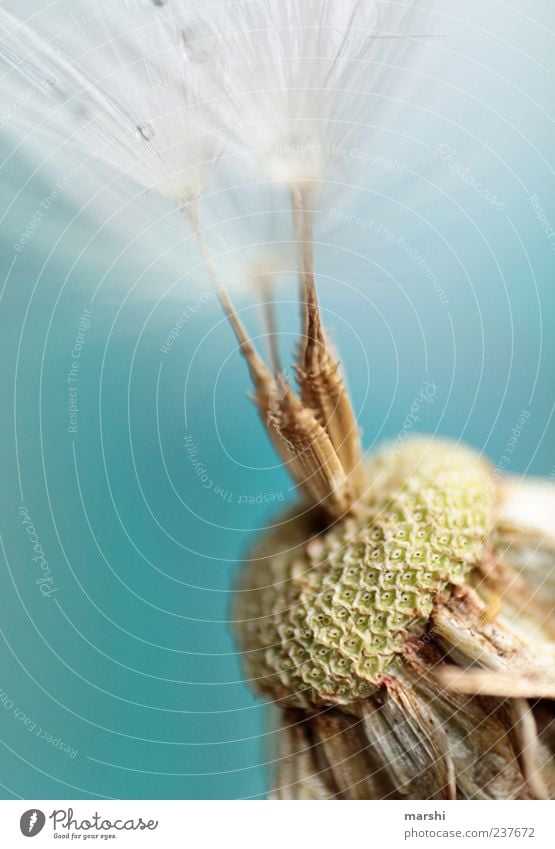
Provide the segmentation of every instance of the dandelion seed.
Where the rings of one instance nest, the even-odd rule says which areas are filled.
[[[22,91],[29,87],[38,88],[42,77],[59,100],[45,119],[51,131],[58,133],[62,144],[71,126],[69,141],[73,149],[90,153],[120,173],[138,180],[146,189],[154,190],[178,202],[185,202],[200,195],[219,155],[219,140],[214,130],[203,122],[195,105],[195,93],[188,76],[187,63],[181,47],[178,24],[168,19],[144,19],[146,8],[138,9],[126,0],[118,0],[117,6],[109,13],[109,22],[101,16],[95,17],[86,34],[75,27],[71,32],[72,43],[59,49],[5,12],[0,13],[0,21],[11,30],[9,46],[0,50],[1,60],[10,67],[12,85]],[[16,119],[29,120],[28,113],[23,112]],[[76,124],[74,118],[78,113],[82,119]]]
[[[0,52],[4,66],[32,92],[47,93],[50,133],[65,131],[69,105],[84,104],[83,119],[71,140],[93,150],[103,141],[105,161],[180,205],[248,366],[260,419],[300,491],[300,507],[262,537],[253,560],[245,567],[237,604],[236,629],[251,680],[282,706],[283,758],[274,791],[276,798],[545,798],[554,794],[552,707],[529,705],[526,698],[551,698],[555,694],[553,613],[555,549],[551,495],[500,483],[488,464],[470,449],[437,440],[415,440],[363,465],[354,412],[322,324],[317,296],[312,209],[318,184],[334,177],[338,159],[328,157],[328,146],[344,145],[360,119],[359,107],[385,77],[388,53],[405,38],[406,4],[355,0],[240,0],[216,8],[189,0],[117,1],[104,18],[96,18],[97,42],[77,27],[65,36],[72,60],[0,9],[0,19],[9,35]],[[289,195],[301,295],[303,332],[296,362],[298,395],[286,378],[275,342],[270,347],[271,370],[256,351],[223,285],[201,226],[200,200],[223,145],[230,140]],[[13,119],[28,129],[40,111],[27,98]],[[265,315],[271,337],[277,333],[273,311]],[[390,549],[393,538],[403,539],[403,549]],[[363,567],[372,559],[372,575]]]
[[[327,0],[306,0],[301,4],[263,0],[252,0],[203,12],[203,4],[196,3],[199,17],[194,36],[202,29],[201,43],[214,52],[213,61],[203,77],[203,85],[210,93],[210,110],[218,124],[227,129],[237,142],[252,151],[263,168],[275,182],[298,188],[324,179],[334,168],[334,158],[329,151],[342,149],[361,118],[362,100],[359,95],[378,85],[383,72],[387,50],[385,41],[377,36],[403,33],[407,25],[406,7],[394,3],[385,5],[375,1],[345,0],[340,4]]]

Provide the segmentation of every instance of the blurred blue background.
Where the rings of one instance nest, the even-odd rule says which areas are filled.
[[[264,798],[275,753],[275,725],[267,707],[246,687],[229,624],[237,566],[257,534],[294,495],[245,393],[247,373],[180,216],[154,197],[112,205],[114,196],[87,167],[47,208],[41,205],[70,166],[50,154],[48,138],[17,148],[9,129],[2,133],[2,277],[0,281],[2,530],[0,684],[1,793],[7,798]],[[322,309],[347,374],[367,450],[397,436],[425,380],[437,385],[433,403],[422,405],[417,428],[470,442],[508,473],[554,475],[553,421],[555,333],[553,161],[552,4],[536,0],[526,5],[482,1],[442,6],[434,39],[391,116],[367,134],[351,190],[329,185],[316,200],[316,260]],[[284,203],[266,228],[264,191],[259,206],[230,234],[218,260],[233,281],[252,243],[291,237]],[[295,285],[287,273],[277,293],[283,355],[292,351],[298,329]],[[258,291],[249,287],[234,296],[253,336],[263,335]],[[27,509],[49,567],[48,596],[35,584],[41,570],[19,511]],[[519,432],[514,450],[506,454],[515,427]]]

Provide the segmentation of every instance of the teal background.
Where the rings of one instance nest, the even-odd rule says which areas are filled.
[[[2,277],[0,281],[2,529],[0,612],[0,695],[1,785],[4,798],[263,798],[276,742],[272,717],[246,686],[229,625],[237,565],[260,529],[271,522],[277,507],[263,498],[290,501],[294,496],[245,394],[247,374],[179,215],[155,197],[128,198],[89,167],[51,207],[21,253],[13,248],[54,182],[67,173],[70,151],[59,156],[45,134],[18,148],[14,127],[2,131]],[[389,170],[377,160],[351,175],[352,189],[328,186],[317,202],[317,266],[323,310],[347,374],[367,450],[398,434],[424,379],[438,384],[434,402],[420,411],[419,429],[467,441],[513,473],[554,475],[553,413],[555,352],[553,263],[555,243],[542,229],[529,199],[536,195],[554,227],[552,90],[553,46],[547,29],[555,23],[551,4],[535,1],[521,11],[518,3],[464,3],[439,16],[439,38],[391,118],[369,133],[363,149],[399,164]],[[230,232],[218,261],[233,280],[252,244],[268,239],[264,215],[270,190],[262,189],[256,207],[238,224],[215,223],[216,236]],[[34,582],[38,572],[17,510],[23,503],[28,509],[49,562],[57,592],[45,599]],[[81,313],[93,309],[80,360],[78,433],[68,433],[68,376]],[[298,327],[295,287],[287,274],[278,295],[283,352],[291,351]],[[462,180],[434,152],[438,144],[450,145],[457,162],[497,196],[506,209],[498,210]],[[252,335],[262,335],[258,291],[249,288],[235,296]],[[211,484],[207,488],[195,473],[183,440],[189,433]],[[502,458],[523,409],[530,413],[507,465]],[[168,355],[160,350],[180,315],[193,307]],[[39,727],[78,751],[74,759],[37,736]],[[445,293],[441,298],[417,260],[422,257]],[[287,209],[273,218],[288,240]],[[17,709],[37,725],[33,733],[13,714]],[[225,194],[231,205],[238,190],[231,185]],[[418,259],[399,247],[401,237]]]

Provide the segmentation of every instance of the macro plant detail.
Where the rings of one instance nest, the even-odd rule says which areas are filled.
[[[366,466],[367,493],[358,501],[355,515],[344,519],[323,535],[315,529],[310,536],[310,519],[300,514],[263,540],[248,570],[240,601],[247,662],[251,677],[277,697],[282,692],[284,702],[299,706],[347,704],[368,695],[394,666],[411,631],[422,629],[432,612],[435,599],[450,585],[462,584],[470,568],[482,556],[484,539],[491,520],[492,486],[487,467],[476,468],[476,459],[469,451],[438,441],[430,446],[413,439],[389,465],[385,457],[373,457]],[[299,538],[307,544],[280,552],[285,541]],[[270,616],[260,618],[262,611],[272,611]]]
[[[272,794],[273,798],[350,799],[543,799],[555,796],[553,713],[555,642],[553,608],[555,593],[555,491],[550,483],[502,479],[476,450],[444,439],[416,437],[365,458],[357,420],[338,357],[324,328],[318,300],[314,209],[323,186],[341,181],[340,165],[329,152],[350,147],[367,129],[364,108],[368,97],[385,98],[393,91],[400,52],[425,47],[427,35],[414,30],[412,11],[407,4],[369,0],[249,0],[217,6],[185,0],[117,1],[98,21],[98,39],[91,45],[78,27],[58,42],[53,32],[38,33],[2,9],[0,21],[10,37],[2,46],[0,57],[16,89],[38,94],[49,103],[48,132],[60,137],[71,115],[74,150],[91,154],[100,172],[125,174],[143,198],[159,194],[175,204],[216,291],[251,377],[253,405],[276,451],[297,487],[299,501],[256,542],[243,568],[231,619],[250,686],[272,702],[281,730]],[[227,156],[239,157],[250,175],[274,191],[276,207],[288,206],[290,224],[282,239],[294,245],[301,323],[291,381],[282,363],[270,284],[265,314],[268,354],[258,353],[226,288],[226,278],[206,236],[207,187],[225,171]],[[14,120],[32,125],[38,113],[23,108]]]
[[[347,474],[330,475],[327,455],[319,455],[310,439],[315,417],[283,381],[279,416],[265,420],[277,449],[285,437],[289,454],[281,451],[305,499],[262,538],[245,566],[235,609],[236,628],[250,682],[279,706],[283,731],[273,798],[354,799],[377,798],[549,798],[554,792],[550,700],[555,692],[552,594],[554,551],[550,520],[540,522],[554,507],[554,493],[549,484],[516,487],[501,481],[491,465],[470,448],[437,439],[411,438],[400,448],[389,447],[355,467],[357,483],[344,490]],[[260,362],[245,339],[242,346],[257,390],[256,402],[265,412],[272,376],[262,383]],[[338,444],[358,437],[351,416],[345,430],[334,433]],[[330,499],[338,479],[349,500]],[[319,489],[305,486],[299,470],[319,481]],[[333,410],[335,395],[313,405]],[[324,434],[328,419],[320,414]],[[287,414],[292,403],[296,416]],[[534,698],[535,710],[525,699]]]

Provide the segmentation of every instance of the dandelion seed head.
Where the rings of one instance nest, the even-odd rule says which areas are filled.
[[[327,152],[344,144],[346,137],[361,121],[362,95],[381,73],[380,55],[386,42],[375,37],[402,29],[403,15],[398,4],[381,4],[373,0],[345,0],[340,4],[327,0],[304,0],[303,4],[271,0],[247,0],[243,2],[206,7],[204,2],[192,3],[197,19],[193,28],[196,47],[212,60],[206,65],[202,81],[206,110],[237,144],[245,147],[273,181],[290,186],[299,186],[324,180],[340,164]]]
[[[375,40],[376,33],[402,31],[404,3],[369,0],[232,0],[116,0],[101,8],[85,0],[78,18],[61,6],[53,15],[34,15],[31,27],[6,10],[17,6],[14,0],[8,0],[0,8],[0,20],[9,35],[1,44],[0,61],[10,72],[2,77],[2,94],[10,81],[9,101],[16,105],[7,130],[47,141],[58,159],[85,160],[109,192],[128,193],[148,206],[154,192],[179,207],[204,197],[203,212],[212,223],[210,238],[217,239],[224,193],[238,207],[243,193],[252,198],[252,185],[260,180],[273,194],[263,209],[282,209],[290,203],[290,190],[329,182],[342,183],[348,158],[336,153],[367,121],[368,91],[379,90],[387,41]],[[233,229],[234,214],[229,213],[225,227]],[[251,232],[244,240],[251,252]],[[251,216],[249,227],[260,226]]]

